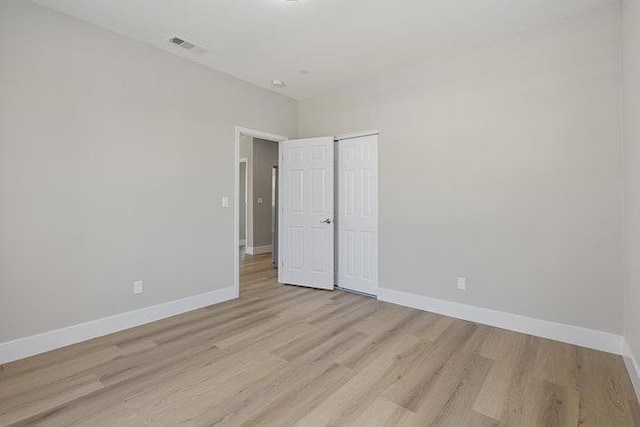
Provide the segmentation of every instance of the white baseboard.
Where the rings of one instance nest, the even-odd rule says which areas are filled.
[[[382,288],[378,288],[378,299],[384,301],[465,320],[523,333],[617,354],[623,354],[623,339],[621,335],[564,324],[468,305]]]
[[[640,365],[638,364],[638,360],[633,353],[626,339],[624,341],[624,354],[623,356],[626,367],[630,377],[638,399],[640,399]]]
[[[272,245],[266,245],[268,246],[252,247],[247,246],[245,250],[247,254],[252,255],[256,255],[273,252],[272,251]]]
[[[0,364],[6,363],[105,335],[166,318],[221,302],[233,299],[238,297],[235,288],[231,287],[152,306],[99,319],[35,335],[6,342],[0,343]]]

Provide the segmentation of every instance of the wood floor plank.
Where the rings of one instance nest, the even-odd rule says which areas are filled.
[[[622,360],[606,353],[579,347],[577,353],[578,372],[577,376],[578,388],[581,409],[579,419],[582,426],[615,425],[628,425],[633,419],[633,410],[630,404],[630,399],[625,398],[633,393],[632,386]],[[638,402],[636,397],[633,401]]]
[[[17,375],[0,381],[0,401],[2,402],[20,395],[27,395],[40,388],[44,383],[48,386],[54,384],[67,378],[85,374],[92,374],[96,367],[104,365],[105,363],[112,362],[122,355],[122,351],[115,346],[110,345],[75,358],[71,357],[69,360],[60,362],[56,364],[38,369],[28,371],[21,375]]]
[[[577,347],[568,344],[550,340],[540,340],[536,355],[531,371],[531,375],[544,380],[563,386],[575,389],[577,385],[577,367],[575,362]]]
[[[353,372],[340,364],[331,364],[326,370],[309,382],[302,384],[279,396],[267,406],[250,418],[244,425],[263,426],[289,426],[293,425],[338,389],[349,379],[353,376]]]
[[[416,407],[417,417],[424,425],[468,425],[473,420],[477,420],[478,416],[472,412],[472,405],[481,388],[493,361],[491,361],[478,355],[465,353],[460,351],[455,353],[449,360],[447,364],[441,367],[437,374],[427,380],[416,391],[416,397],[412,403]]]
[[[97,420],[113,421],[115,415],[109,416],[110,413],[121,414],[130,408],[125,404],[131,397],[153,391],[159,384],[170,383],[177,377],[189,374],[229,356],[213,345],[202,345],[198,348],[184,349],[185,351],[149,364],[142,370],[134,374],[120,378],[120,381],[83,396],[78,399],[26,418],[16,425],[44,425],[49,426],[90,425]]]
[[[87,394],[103,388],[103,384],[93,375],[83,375],[59,381],[45,388],[41,388],[37,390],[33,390],[28,394],[24,394],[12,399],[5,399],[0,402],[0,425],[8,425],[42,412],[47,411],[74,400]]]
[[[231,355],[215,363],[173,378],[170,382],[159,384],[151,390],[146,390],[131,397],[126,401],[128,411],[121,411],[109,417],[118,425],[176,425],[182,422],[190,422],[195,419],[202,413],[208,413],[211,405],[232,399],[252,384],[260,382],[274,372],[278,372],[285,368],[287,363],[281,359],[266,352],[244,357]],[[90,425],[104,417],[103,413],[93,419],[89,419],[86,424]],[[232,369],[237,365],[242,365],[242,369]]]
[[[378,397],[355,421],[352,425],[355,427],[382,427],[405,426],[417,427],[423,425],[418,420],[415,413],[383,398]]]
[[[330,396],[306,416],[296,425],[301,426],[338,426],[349,425],[357,420],[362,414],[380,395],[381,391],[385,389],[398,378],[406,361],[415,358],[415,353],[428,344],[424,342],[414,343],[410,341],[401,341],[397,346],[384,348],[374,359],[342,387]]]
[[[234,426],[249,423],[251,419],[272,416],[281,411],[281,399],[290,400],[293,395],[304,393],[308,390],[313,390],[313,384],[319,384],[328,378],[331,383],[331,387],[339,388],[351,375],[350,370],[332,362],[330,359],[317,359],[306,365],[294,365],[288,364],[286,368],[272,373],[260,381],[251,383],[237,394],[216,405],[209,407],[198,416],[192,420],[195,425],[225,425]],[[309,406],[301,413],[289,413],[278,422],[282,422],[286,419],[292,422],[303,417],[311,407]],[[327,399],[311,402],[315,405]],[[302,407],[308,406],[304,404],[297,403]],[[272,412],[271,416],[265,411]]]
[[[390,322],[387,326],[391,325],[390,329],[383,329],[377,333],[373,333],[359,345],[355,347],[337,359],[338,362],[352,369],[359,371],[370,364],[379,354],[383,354],[388,350],[392,350],[403,342],[410,344],[413,343],[417,344],[420,340],[416,336],[404,334],[403,326],[410,322],[414,317],[414,313],[409,313],[403,318],[396,319],[394,323]]]
[[[411,361],[403,371],[400,378],[382,394],[385,398],[415,412],[423,403],[424,397],[440,375],[442,371],[455,355],[461,353],[460,349],[462,348],[475,331],[476,325],[465,322],[454,322],[433,342],[418,353],[418,357]]]
[[[512,382],[516,374],[513,368],[499,363],[494,362],[490,369],[481,389],[472,406],[473,410],[478,412],[488,417],[499,420],[503,418],[506,409],[509,393],[512,387]]]
[[[0,366],[0,426],[174,426],[178,425],[281,426],[513,426],[640,426],[640,406],[620,356],[613,355],[382,302],[344,291],[331,292],[277,284],[277,270],[272,269],[269,254],[254,256],[242,255],[240,298],[5,365]]]
[[[284,346],[293,341],[313,332],[316,328],[303,322],[293,322],[289,319],[280,317],[276,318],[263,324],[228,337],[215,341],[216,345],[221,348],[230,348],[236,351],[250,351],[254,348],[263,348],[271,351]]]

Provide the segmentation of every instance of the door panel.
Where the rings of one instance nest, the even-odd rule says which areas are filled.
[[[279,248],[279,261],[278,280],[282,283],[328,289],[334,289],[334,165],[333,137],[304,139],[284,141],[280,143],[280,172],[281,176],[280,207],[280,233],[279,240],[284,243]]]
[[[373,295],[377,294],[378,278],[378,139],[377,134],[363,137],[342,140],[338,141],[338,195],[339,193],[337,230],[338,240],[338,265],[337,284],[341,287]]]

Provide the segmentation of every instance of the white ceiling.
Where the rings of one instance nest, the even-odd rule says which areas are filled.
[[[276,0],[34,0],[39,3],[230,74],[242,79],[297,99],[307,98],[371,73],[392,67],[425,59],[457,46],[490,40],[611,2],[611,0],[300,0],[296,1]],[[211,50],[204,55],[197,57],[167,43],[168,37],[175,34]],[[273,79],[285,80],[286,88],[275,88],[270,84]],[[308,70],[306,76],[298,72]]]

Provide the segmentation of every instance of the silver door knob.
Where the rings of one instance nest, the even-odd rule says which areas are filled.
[[[332,220],[328,218],[322,221],[319,221],[322,223],[331,224]]]

